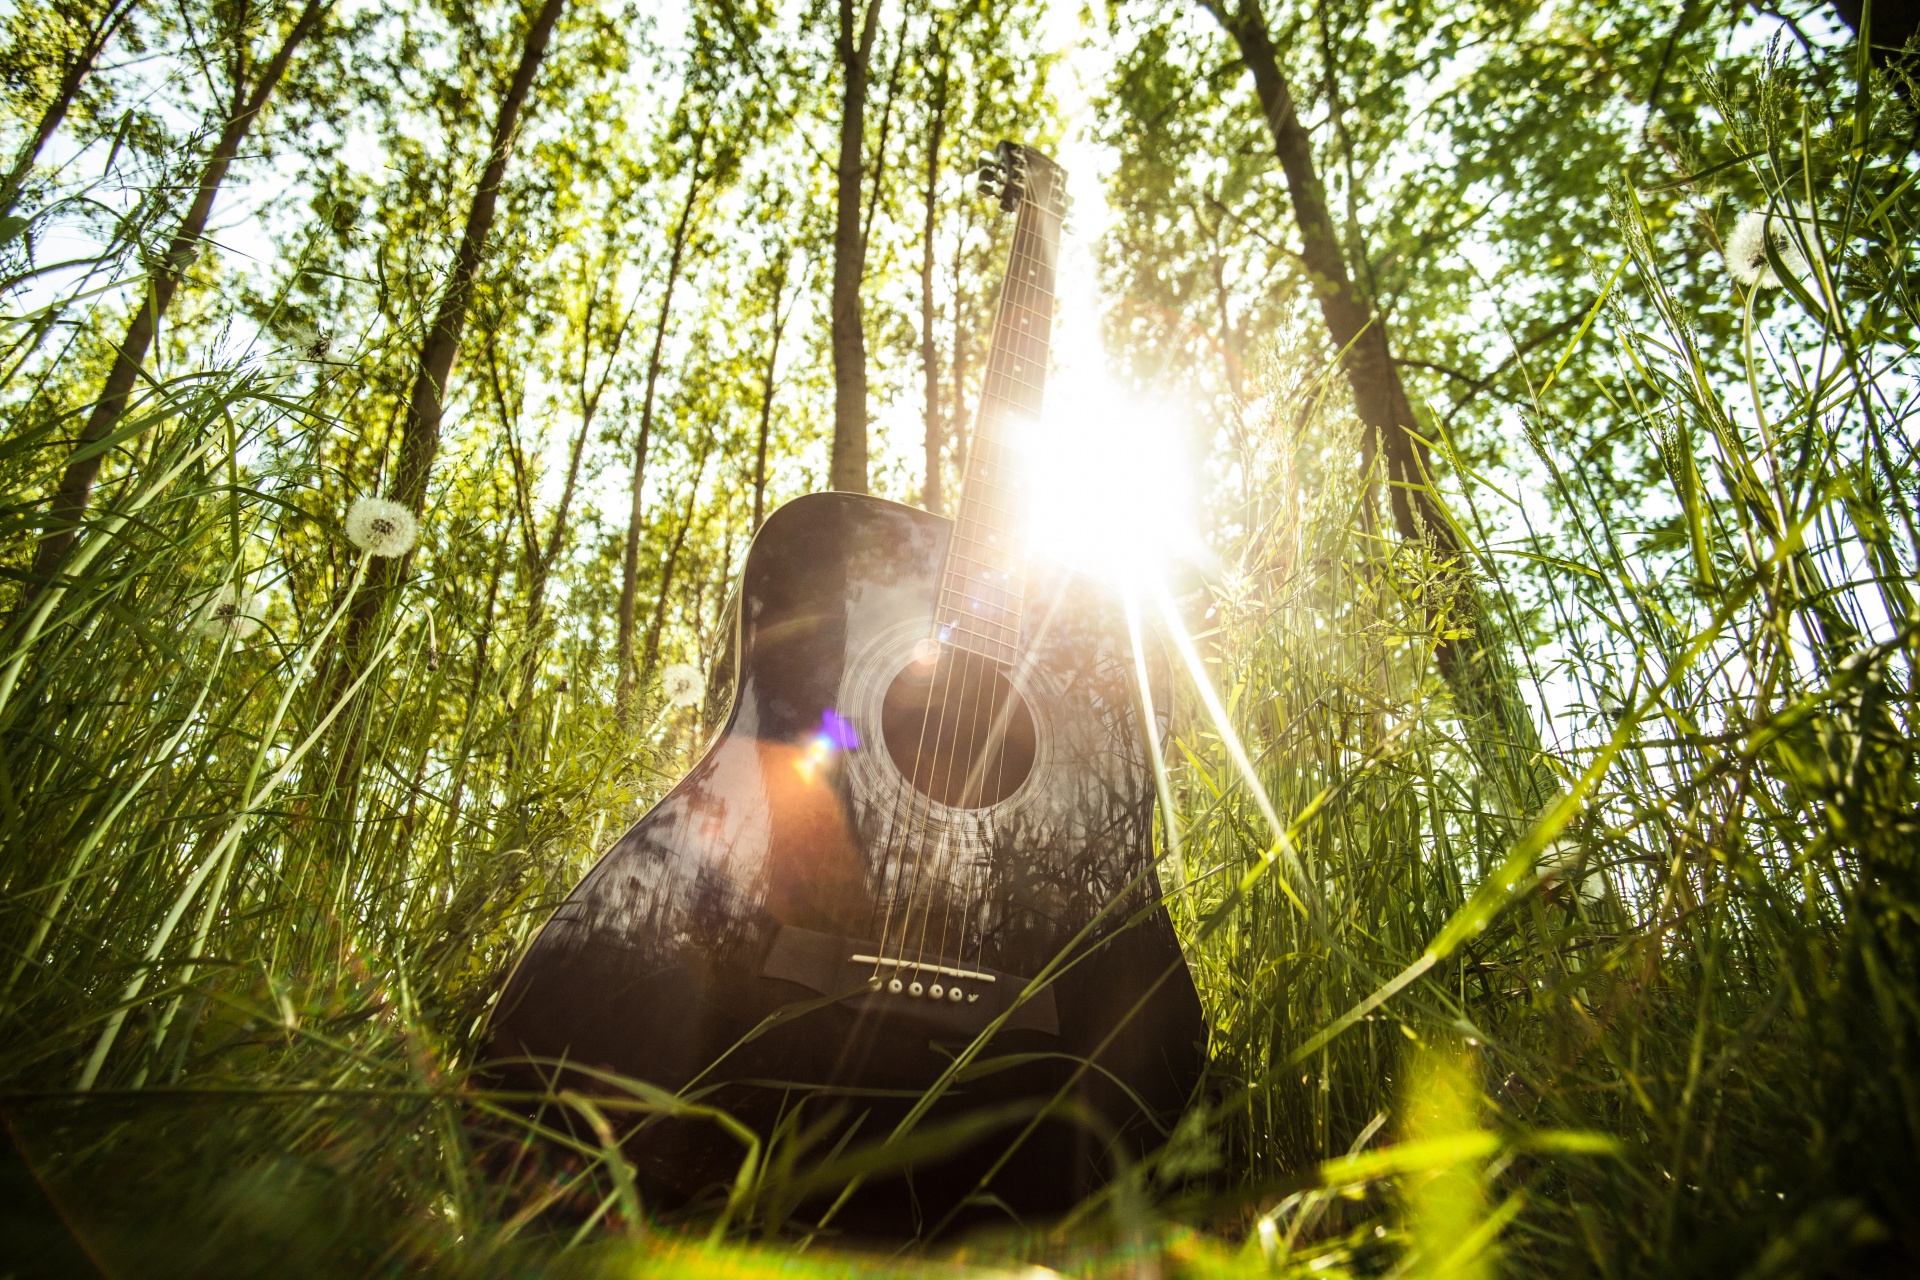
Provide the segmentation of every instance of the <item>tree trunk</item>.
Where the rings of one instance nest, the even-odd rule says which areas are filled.
[[[831,315],[831,335],[835,380],[835,421],[829,482],[832,488],[863,493],[868,490],[867,397],[864,335],[860,292],[864,273],[865,248],[861,216],[865,108],[870,60],[877,29],[881,0],[869,0],[859,32],[855,31],[855,0],[839,0],[839,37],[836,45],[845,80],[838,166]]]
[[[40,587],[54,578],[90,505],[94,487],[112,435],[139,380],[143,362],[184,274],[196,259],[216,195],[246,135],[283,76],[297,48],[319,24],[333,0],[309,0],[249,94],[229,118],[199,178],[194,198],[171,240],[165,258],[151,270],[147,290],[119,346],[99,398],[74,445],[61,478],[49,501],[48,530],[37,551],[31,573]]]
[[[863,266],[870,241],[871,228],[884,190],[892,112],[907,51],[907,44],[903,30],[883,99],[883,110],[875,148],[874,176],[861,225],[861,253]]]
[[[578,385],[580,425],[570,447],[566,478],[549,533],[531,568],[528,613],[528,631],[536,630],[542,618],[545,592],[553,567],[565,545],[571,504],[576,492],[585,443],[620,352],[624,347],[633,313],[629,308],[606,352],[606,364],[600,378],[589,387],[589,365],[593,306],[590,300],[582,333],[582,367]]]
[[[498,107],[488,154],[441,300],[421,351],[404,417],[399,453],[387,495],[419,516],[424,510],[428,483],[437,454],[446,391],[497,210],[498,199],[524,107],[566,0],[544,0],[524,36],[521,58]],[[406,578],[413,557],[384,558],[367,576],[347,618],[341,656],[331,663],[323,706],[342,695],[369,631],[373,628],[382,605]],[[351,812],[357,790],[356,767],[360,729],[358,715],[344,715],[336,722],[335,735],[342,743],[336,777],[347,781],[347,812]]]
[[[1291,91],[1280,71],[1259,0],[1199,0],[1234,40],[1249,71],[1283,171],[1302,242],[1301,259],[1311,278],[1331,344],[1342,353],[1342,363],[1363,428],[1362,469],[1371,476],[1377,456],[1383,462],[1395,527],[1404,540],[1426,543],[1447,568],[1440,591],[1465,638],[1438,640],[1434,656],[1464,718],[1476,724],[1475,745],[1484,749],[1480,762],[1497,773],[1519,809],[1533,811],[1558,791],[1557,780],[1541,761],[1538,734],[1485,604],[1460,560],[1463,549],[1432,488],[1429,456],[1392,356],[1385,324],[1353,284],[1316,167],[1309,133],[1300,123]]]
[[[634,687],[634,647],[640,540],[643,526],[643,493],[647,455],[652,431],[655,400],[673,294],[684,260],[684,252],[698,195],[703,179],[700,167],[706,131],[696,133],[693,165],[686,197],[674,234],[665,285],[650,356],[630,492],[630,513],[623,554],[623,573],[618,615],[616,709],[623,722],[631,709]]]
[[[935,311],[933,288],[939,166],[947,103],[948,59],[944,46],[938,50],[939,65],[929,109],[930,119],[926,163],[925,200],[921,272],[921,352],[924,376],[925,421],[924,428],[925,476],[923,490],[923,507],[938,515],[944,510],[941,457],[945,435],[940,409],[939,363],[934,331]]]
[[[56,95],[43,112],[33,133],[22,146],[8,174],[0,184],[0,218],[12,212],[41,150],[64,119],[86,77],[90,74],[99,55],[121,23],[131,11],[134,0],[113,0],[80,47],[69,57]]]
[[[783,257],[774,281],[771,339],[763,378],[762,401],[758,424],[754,476],[754,498],[751,531],[757,531],[763,522],[766,484],[766,467],[778,350],[787,316],[781,309],[788,273],[787,259]]]
[[[1353,284],[1314,161],[1310,136],[1299,120],[1291,92],[1281,73],[1258,0],[1237,0],[1238,9],[1229,10],[1227,0],[1200,0],[1234,39],[1251,74],[1284,174],[1302,241],[1301,259],[1314,283],[1316,297],[1332,344],[1339,352],[1364,432],[1365,463],[1371,464],[1376,451],[1384,458],[1395,525],[1404,538],[1430,540],[1443,555],[1457,552],[1450,526],[1438,514],[1426,485],[1429,472],[1426,446],[1413,432],[1417,427],[1391,356],[1385,326]]]
[[[446,288],[422,351],[404,422],[400,451],[388,495],[419,515],[423,511],[428,482],[438,449],[445,393],[497,209],[498,198],[522,111],[566,0],[544,0],[525,35],[521,59],[499,107],[486,164],[475,194]]]
[[[698,491],[711,450],[711,444],[701,452],[687,499],[686,511],[663,566],[660,586],[646,641],[641,677],[642,685],[648,680],[657,664],[666,610],[678,558],[682,551],[689,532],[697,499]]]

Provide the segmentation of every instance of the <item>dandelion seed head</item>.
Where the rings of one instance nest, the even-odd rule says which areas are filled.
[[[350,509],[345,522],[346,537],[356,546],[376,557],[397,557],[411,550],[417,540],[418,528],[414,515],[403,505],[388,499],[364,497],[357,500]]]
[[[301,323],[293,326],[287,331],[287,342],[285,350],[295,358],[311,362],[322,362],[331,350],[335,333],[329,329],[322,329],[310,324]]]
[[[1801,205],[1794,215],[1771,215],[1759,210],[1751,210],[1742,215],[1726,239],[1725,250],[1729,273],[1742,285],[1758,288],[1777,288],[1782,282],[1768,260],[1766,243],[1770,237],[1775,254],[1796,277],[1805,273],[1808,264],[1792,233],[1796,223],[1803,234],[1812,234],[1812,213]]]
[[[692,706],[700,701],[704,691],[704,681],[699,671],[687,664],[677,663],[667,666],[662,673],[662,691],[668,702],[675,706]]]
[[[261,624],[261,604],[258,598],[229,583],[212,595],[204,607],[198,627],[202,634],[218,639],[230,636],[236,641],[244,641],[257,632]]]

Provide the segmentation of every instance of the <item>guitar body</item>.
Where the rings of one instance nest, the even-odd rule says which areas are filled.
[[[557,1060],[634,1077],[726,1110],[763,1134],[828,1121],[808,1158],[884,1138],[964,1047],[998,1021],[976,1064],[989,1068],[956,1081],[914,1132],[992,1111],[1000,1122],[968,1143],[866,1184],[835,1222],[896,1233],[933,1222],[972,1193],[1041,1106],[1062,1099],[990,1180],[988,1194],[1021,1213],[1066,1209],[1128,1157],[1154,1144],[1186,1105],[1205,1059],[1202,1013],[1150,864],[1155,788],[1136,693],[1137,659],[1119,603],[1083,579],[1036,563],[1028,569],[1021,651],[1005,664],[946,653],[929,641],[953,521],[859,494],[818,493],[776,510],[757,535],[742,570],[732,708],[703,759],[610,848],[535,937],[501,995],[488,1028],[491,1058],[540,1062],[541,1079],[613,1093]],[[652,1121],[626,1144],[652,1193],[690,1199],[731,1182],[744,1152],[739,1140],[708,1120]],[[1166,706],[1162,660],[1147,649],[1156,707]]]

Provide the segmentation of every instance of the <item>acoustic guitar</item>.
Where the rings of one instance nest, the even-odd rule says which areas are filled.
[[[1205,1059],[1203,1015],[1157,883],[1152,855],[1155,795],[1140,680],[1166,708],[1164,659],[1132,637],[1120,601],[1088,579],[1025,556],[1017,436],[1039,415],[1049,357],[1065,173],[1038,151],[1002,142],[980,182],[1017,221],[956,518],[862,495],[821,492],[786,503],[756,533],[739,582],[731,709],[702,760],[614,844],[539,930],[491,1012],[487,1053],[503,1074],[613,1093],[605,1073],[633,1077],[726,1111],[765,1136],[808,1134],[817,1161],[885,1140],[928,1142],[909,1170],[868,1177],[833,1209],[839,1225],[896,1233],[984,1204],[1025,1214],[1062,1211],[1163,1135],[1188,1101]],[[653,1193],[687,1199],[729,1184],[743,1159],[739,1136],[708,1120],[668,1119],[644,1123],[624,1147]]]

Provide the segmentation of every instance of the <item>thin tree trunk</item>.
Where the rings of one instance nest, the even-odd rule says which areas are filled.
[[[590,354],[583,336],[582,370],[578,386],[580,401],[580,423],[570,447],[565,481],[546,539],[536,544],[537,531],[529,538],[528,595],[523,647],[510,739],[517,751],[525,754],[524,720],[545,651],[543,632],[545,593],[570,528],[568,518],[576,490],[586,440],[620,348],[624,345],[627,324],[625,318],[608,351],[605,372],[590,391],[588,382]],[[523,527],[533,532],[531,495],[525,495],[524,468],[519,462],[516,448],[516,484],[524,495],[521,502]],[[591,335],[592,306],[589,302],[584,334]]]
[[[861,293],[864,272],[865,246],[861,222],[864,126],[870,59],[877,30],[881,0],[869,0],[859,32],[855,30],[856,0],[839,0],[839,36],[836,47],[844,79],[834,238],[834,271],[831,300],[831,335],[835,380],[835,423],[830,466],[830,487],[859,493],[868,491],[867,388]]]
[[[1429,544],[1438,558],[1456,562],[1442,585],[1465,638],[1439,640],[1434,655],[1463,715],[1483,726],[1476,744],[1490,748],[1482,762],[1497,769],[1519,808],[1534,810],[1557,791],[1557,780],[1541,761],[1538,732],[1518,691],[1517,681],[1481,596],[1458,561],[1463,549],[1432,488],[1429,455],[1392,356],[1386,328],[1350,276],[1314,159],[1310,134],[1300,123],[1291,91],[1281,73],[1259,0],[1199,0],[1234,40],[1249,71],[1284,174],[1302,242],[1301,259],[1312,280],[1330,341],[1338,351],[1363,429],[1362,469],[1371,475],[1376,456],[1383,460],[1395,528],[1405,540]]]
[[[488,155],[456,254],[448,282],[422,350],[408,406],[389,496],[419,515],[423,511],[428,482],[438,449],[445,394],[497,209],[498,199],[523,108],[566,0],[545,0],[525,35],[520,62],[499,106]]]
[[[1228,0],[1200,0],[1235,41],[1250,72],[1284,174],[1303,245],[1300,258],[1314,282],[1317,299],[1332,345],[1343,353],[1342,363],[1364,431],[1364,462],[1370,466],[1376,451],[1384,457],[1395,526],[1404,538],[1430,540],[1443,555],[1457,552],[1450,526],[1440,516],[1428,489],[1428,457],[1391,356],[1385,327],[1351,279],[1314,159],[1310,135],[1300,122],[1291,92],[1280,70],[1258,0],[1237,0],[1237,9],[1228,9]]]
[[[550,530],[533,566],[529,595],[528,622],[530,632],[539,625],[544,605],[544,595],[553,567],[565,545],[571,503],[575,495],[586,440],[630,327],[633,309],[628,309],[606,353],[606,363],[602,375],[590,390],[588,386],[592,306],[590,301],[583,331],[582,371],[578,386],[580,401],[580,426],[570,448],[566,478]]]
[[[896,98],[899,80],[904,66],[907,44],[903,29],[884,94],[882,119],[876,141],[873,184],[868,199],[861,226],[862,263],[870,242],[871,229],[884,189],[892,111]]]
[[[642,685],[650,678],[657,663],[666,610],[678,558],[682,551],[690,529],[699,488],[711,450],[711,443],[701,452],[687,499],[686,511],[663,566],[660,587],[647,636],[641,677]]]
[[[216,195],[248,131],[281,80],[296,50],[320,23],[333,0],[310,0],[247,96],[228,119],[198,181],[194,198],[172,239],[165,257],[151,272],[146,292],[119,346],[101,392],[71,452],[61,478],[49,502],[48,531],[38,548],[31,572],[42,586],[55,576],[90,505],[94,486],[108,450],[108,441],[125,410],[159,326],[188,268],[196,259]]]
[[[630,492],[630,512],[624,548],[622,583],[618,614],[616,709],[623,723],[631,709],[634,689],[634,652],[639,550],[642,527],[645,469],[652,431],[655,397],[674,290],[683,264],[685,246],[703,177],[700,166],[705,136],[704,128],[696,135],[693,163],[686,198],[674,232],[665,284],[650,356]]]
[[[762,402],[757,431],[754,479],[754,498],[751,531],[757,531],[763,522],[766,484],[766,467],[778,350],[788,314],[780,310],[787,280],[788,260],[783,256],[774,284],[771,339],[763,379]]]
[[[949,66],[946,48],[938,49],[939,67],[934,83],[926,160],[925,201],[921,272],[921,352],[924,376],[924,463],[923,507],[934,514],[941,514],[944,508],[941,457],[945,434],[940,409],[939,363],[935,335],[935,305],[933,291],[939,164],[945,126]]]
[[[98,57],[133,7],[134,0],[113,0],[82,44],[68,59],[56,95],[43,112],[34,132],[21,147],[5,179],[0,181],[0,218],[12,212],[41,150],[63,121],[87,76],[91,74]]]
[[[524,36],[521,57],[498,108],[488,154],[441,300],[423,345],[402,425],[400,447],[387,495],[419,516],[424,510],[429,479],[437,454],[445,395],[496,213],[507,165],[525,104],[566,0],[544,0]],[[412,554],[382,560],[367,576],[348,616],[341,657],[332,663],[325,702],[340,696],[383,602],[405,581],[412,559]],[[342,744],[336,776],[351,780],[357,766],[360,731],[357,716],[343,716],[337,723],[336,736]],[[348,782],[348,813],[357,790],[357,779]]]

